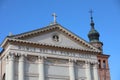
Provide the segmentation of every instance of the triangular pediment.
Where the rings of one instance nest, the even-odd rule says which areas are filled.
[[[76,35],[65,28],[58,24],[53,24],[55,25],[52,25],[39,29],[24,33],[8,37],[17,41],[21,40],[20,41],[30,42],[29,43],[33,42],[34,43],[46,45],[57,46],[63,48],[61,47],[66,48],[70,48],[74,49],[87,50],[100,52],[100,51],[81,38]]]

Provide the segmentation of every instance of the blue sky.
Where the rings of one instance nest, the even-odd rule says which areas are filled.
[[[32,30],[36,29],[41,28],[48,25],[52,22],[53,22],[53,17],[51,16],[54,11],[57,15],[57,22],[71,31],[84,39],[88,41],[88,39],[87,35],[90,29],[90,17],[89,10],[92,9],[94,10],[93,17],[94,17],[95,27],[100,34],[100,42],[101,40],[104,44],[103,47],[105,55],[106,54],[107,54],[111,55],[109,59],[110,68],[111,76],[111,80],[119,80],[120,72],[119,74],[120,63],[116,63],[120,61],[119,55],[120,57],[120,47],[119,49],[120,41],[120,36],[119,38],[120,32],[120,0],[0,0],[0,44],[6,36],[11,32],[14,34],[16,34]]]

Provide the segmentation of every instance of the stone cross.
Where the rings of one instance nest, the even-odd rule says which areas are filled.
[[[57,17],[56,13],[53,13],[52,15],[54,18],[54,24],[56,24],[56,17]]]

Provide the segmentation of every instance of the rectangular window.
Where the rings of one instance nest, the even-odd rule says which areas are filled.
[[[104,59],[103,64],[103,68],[106,68],[106,61]]]

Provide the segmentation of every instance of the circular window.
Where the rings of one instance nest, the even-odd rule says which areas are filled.
[[[52,39],[54,40],[52,41],[59,42],[59,36],[57,35],[53,35]]]

